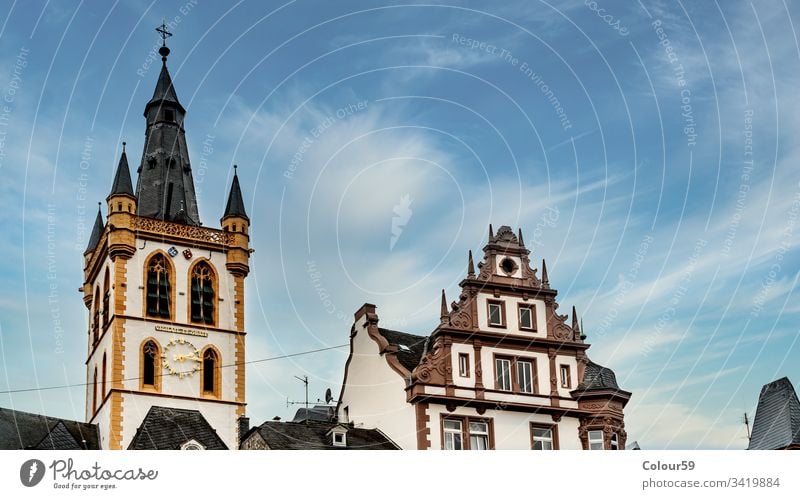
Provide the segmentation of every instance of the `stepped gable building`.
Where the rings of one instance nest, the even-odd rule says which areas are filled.
[[[379,428],[403,449],[625,449],[626,437],[623,410],[632,394],[619,388],[613,371],[592,362],[586,354],[589,347],[573,307],[571,326],[566,315],[558,314],[557,292],[550,285],[544,260],[540,273],[531,267],[521,231],[517,234],[505,225],[494,234],[491,225],[482,261],[475,265],[470,251],[466,277],[461,282],[459,299],[448,304],[443,290],[440,323],[428,337],[381,328],[375,305],[365,304],[356,313],[350,336],[350,355],[346,363],[343,385],[337,409],[340,423]]]
[[[800,450],[800,401],[792,384],[786,376],[777,380],[764,385],[760,393],[752,430],[749,441],[748,450]]]
[[[83,299],[88,311],[86,420],[99,428],[101,449],[157,448],[239,448],[237,419],[245,415],[245,371],[244,280],[249,271],[249,219],[245,210],[238,178],[235,172],[219,230],[201,225],[185,133],[186,109],[181,105],[167,67],[168,49],[165,42],[160,51],[163,62],[153,96],[143,109],[146,122],[144,150],[137,169],[138,177],[134,191],[124,145],[107,201],[107,220],[99,211],[84,257]],[[154,429],[152,422],[163,418],[172,413],[181,442]],[[159,28],[166,42],[166,26]],[[219,436],[212,439],[209,428]]]

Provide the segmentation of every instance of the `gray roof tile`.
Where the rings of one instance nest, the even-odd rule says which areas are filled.
[[[224,450],[228,448],[212,427],[199,411],[152,406],[143,420],[127,449],[136,450],[179,450],[182,445],[193,439],[202,445],[208,450]]]

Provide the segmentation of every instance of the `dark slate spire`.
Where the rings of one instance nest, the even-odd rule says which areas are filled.
[[[236,216],[241,217],[249,221],[249,219],[246,213],[239,182],[237,173],[236,171],[238,166],[234,165],[234,175],[233,180],[229,194],[223,219],[232,216]]]
[[[94,225],[89,240],[85,253],[92,251],[96,248],[99,242],[104,229],[104,224],[100,208],[100,204],[98,201],[98,210]]]
[[[470,249],[468,257],[468,278],[474,278],[475,276],[475,269],[473,259],[472,251]]]
[[[542,261],[542,285],[547,288],[549,287],[549,281],[545,258]]]
[[[200,221],[184,127],[185,110],[178,100],[166,63],[169,50],[165,44],[159,50],[163,63],[153,96],[146,106],[144,112],[146,119],[146,138],[141,163],[138,169],[139,176],[136,189],[137,215],[191,225],[200,225]],[[165,40],[169,34],[163,24],[160,31]]]
[[[134,194],[127,158],[125,148],[126,143],[123,141],[123,149],[116,172],[109,197],[120,194],[133,196]]]

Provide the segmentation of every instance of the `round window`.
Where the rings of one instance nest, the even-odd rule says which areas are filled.
[[[500,265],[502,270],[507,274],[513,274],[517,267],[516,263],[510,258],[506,258],[502,260]]]

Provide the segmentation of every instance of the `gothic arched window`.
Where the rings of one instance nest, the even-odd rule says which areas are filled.
[[[191,321],[211,325],[215,323],[214,317],[215,307],[214,273],[210,265],[205,262],[200,262],[192,268],[191,275],[191,296],[190,301],[191,317]]]
[[[93,305],[93,322],[92,326],[93,336],[93,345],[98,341],[99,337],[100,313],[100,303],[101,297],[100,292],[100,288],[101,287],[97,286],[95,292],[94,300]]]
[[[159,357],[160,349],[154,340],[148,340],[142,345],[141,367],[142,365],[141,376],[141,384],[143,388],[148,388],[158,390],[160,386],[159,367]]]
[[[97,368],[95,365],[93,377],[93,382],[92,387],[93,385],[92,406],[92,414],[94,415],[97,410]]]
[[[219,397],[221,380],[220,372],[219,357],[216,351],[212,347],[207,347],[203,353],[201,384],[202,382],[201,391],[203,395],[210,395]]]
[[[110,270],[106,269],[103,288],[103,328],[107,327],[109,323],[110,309],[110,276],[109,271]]]
[[[106,379],[107,361],[107,357],[104,351],[102,361],[102,371],[101,380],[102,378],[101,387],[101,400],[105,399],[106,391]]]
[[[147,267],[146,302],[146,315],[152,317],[156,317],[169,319],[171,317],[170,310],[170,265],[162,254],[155,254],[149,261]]]

